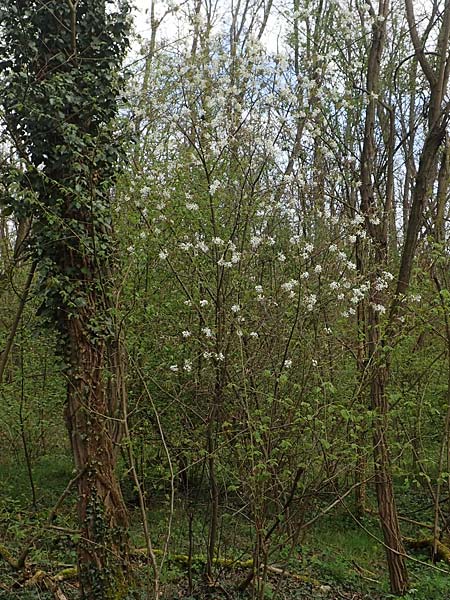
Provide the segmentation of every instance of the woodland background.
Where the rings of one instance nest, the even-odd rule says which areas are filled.
[[[449,231],[450,139],[448,135],[450,1],[277,0],[152,2],[147,9],[148,33],[144,38],[132,30],[132,13],[127,2],[5,1],[0,9],[1,148],[0,188],[0,598],[203,598],[385,598],[393,596],[444,599],[450,594],[450,280]]]

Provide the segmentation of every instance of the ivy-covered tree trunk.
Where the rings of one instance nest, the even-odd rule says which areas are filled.
[[[73,341],[78,343],[79,359],[72,367],[73,376],[69,378],[66,416],[74,458],[78,471],[82,472],[78,484],[78,511],[81,527],[81,541],[79,547],[79,560],[80,578],[86,598],[120,597],[117,592],[126,584],[127,543],[126,536],[127,516],[123,500],[114,470],[115,465],[114,452],[104,417],[100,416],[108,412],[104,384],[101,380],[104,348],[92,347],[86,339],[81,323],[73,323]],[[120,557],[119,563],[115,558]]]
[[[58,330],[68,383],[67,402],[65,415],[78,476],[78,512],[81,533],[78,554],[82,596],[90,600],[120,598],[126,594],[128,573],[127,514],[115,470],[118,444],[120,440],[120,402],[111,384],[110,351],[115,343],[111,294],[114,246],[111,217],[111,191],[120,155],[113,128],[121,82],[118,73],[127,45],[129,7],[127,1],[115,3],[102,0],[26,0],[5,0],[0,8],[2,35],[0,42],[0,68],[4,92],[2,102],[8,130],[17,153],[17,168],[10,170],[9,195],[5,202],[18,220],[28,219],[31,224],[28,248],[37,264],[43,299],[41,311]]]
[[[76,468],[80,476],[78,480],[78,513],[81,531],[81,536],[78,551],[79,559],[80,580],[85,598],[120,598],[126,587],[128,555],[127,530],[127,512],[115,472],[118,437],[116,425],[117,408],[105,375],[108,367],[108,344],[102,331],[99,336],[95,331],[106,308],[102,305],[107,298],[96,290],[92,277],[88,275],[85,282],[86,290],[90,290],[85,298],[86,304],[73,316],[67,316],[65,324],[69,354],[67,401],[65,416]],[[98,274],[99,265],[94,265],[90,257],[79,253],[69,252],[66,257],[71,263],[70,268],[88,273]],[[84,268],[80,266],[79,261],[84,262]]]

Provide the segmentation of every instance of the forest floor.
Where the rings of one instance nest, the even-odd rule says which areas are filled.
[[[342,511],[322,518],[295,549],[281,548],[274,553],[273,563],[282,573],[268,573],[263,600],[383,600],[389,598],[383,549],[376,539],[380,535],[376,520],[369,515],[358,524],[350,512]],[[185,563],[173,557],[188,550],[189,542],[188,511],[197,510],[190,529],[194,556],[204,556],[207,527],[200,506],[181,502],[176,504],[173,516],[168,557],[161,575],[162,600],[246,600],[257,597],[252,585],[244,592],[237,592],[238,584],[246,578],[248,571],[242,568],[218,567],[214,582],[205,586],[202,560],[194,561],[190,586]],[[50,509],[70,478],[70,465],[65,457],[38,461],[33,470],[38,502],[37,511],[30,508],[30,488],[26,473],[16,465],[0,465],[0,542],[16,557],[27,539],[43,522]],[[69,499],[51,528],[46,529],[34,544],[27,561],[29,572],[41,569],[51,574],[75,563],[75,539],[67,530],[75,529],[73,497]],[[414,551],[413,560],[409,561],[411,592],[405,597],[417,600],[447,600],[450,596],[450,569],[440,563],[436,566],[431,564],[426,551]],[[251,555],[245,523],[230,510],[223,516],[219,542],[219,552],[222,557],[245,560]],[[0,559],[0,600],[52,600],[55,596],[42,585],[27,588],[23,574],[14,571]],[[149,521],[155,547],[163,547],[167,532],[167,501],[162,499],[149,510]],[[144,546],[138,511],[133,509],[132,541],[136,547]],[[69,580],[59,585],[67,600],[75,599],[79,593],[76,582]],[[403,495],[409,505],[420,506],[416,496]],[[138,560],[135,566],[145,580],[146,566]],[[130,600],[149,598],[144,589],[140,594],[130,596]],[[412,534],[404,527],[406,536]]]

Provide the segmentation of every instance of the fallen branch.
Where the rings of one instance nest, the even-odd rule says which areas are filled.
[[[0,544],[0,556],[9,566],[15,570],[19,569],[18,568],[18,562],[13,556],[9,550],[4,546]]]
[[[59,583],[67,580],[76,578],[78,574],[78,571],[76,567],[71,567],[59,571],[56,575],[52,576],[44,571],[39,569],[24,583],[24,587],[28,588],[43,584],[53,595],[56,600],[67,600],[67,596],[63,592],[59,586]]]
[[[435,547],[436,557],[438,558],[450,566],[450,548],[438,540],[434,540],[431,536],[431,538],[416,539],[412,538],[404,538],[404,540],[410,547],[418,549],[425,548],[431,548],[431,552]]]
[[[303,583],[308,583],[318,588],[321,585],[319,581],[314,578],[308,576],[291,573],[282,568],[275,565],[266,565],[267,570],[273,574],[285,576]],[[218,557],[213,559],[213,564],[217,566],[232,568],[253,569],[254,565],[253,559],[244,560],[232,559]],[[175,562],[187,565],[191,562],[199,564],[206,564],[207,560],[206,556],[198,555],[190,557],[184,554],[175,554],[173,555],[168,555],[168,562]],[[147,551],[145,547],[133,550],[132,555],[147,557]],[[162,556],[163,552],[158,549],[154,549],[155,556]]]
[[[213,558],[213,564],[225,567],[248,568],[253,567],[253,560],[251,559],[243,561],[241,560],[221,558]],[[189,557],[189,555],[181,554],[168,555],[168,562],[177,562],[183,564],[188,564],[190,560],[194,563],[206,564],[207,558],[206,556],[200,555]],[[147,548],[140,548],[132,551],[132,555],[147,557]],[[154,549],[155,556],[163,556],[163,551],[158,549]]]

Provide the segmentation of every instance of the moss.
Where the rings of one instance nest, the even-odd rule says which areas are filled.
[[[57,581],[65,581],[67,580],[76,578],[78,575],[78,571],[77,567],[71,567],[60,570],[53,578]]]
[[[10,552],[5,546],[0,544],[0,557],[6,562],[14,569],[18,569],[18,563]]]
[[[243,560],[230,559],[218,557],[213,559],[213,564],[219,566],[231,568],[252,569],[254,565],[253,559]],[[269,571],[276,574],[284,575],[301,582],[310,584],[316,587],[320,586],[320,582],[316,579],[303,575],[293,574],[281,568],[270,565],[268,568]],[[190,561],[197,564],[206,564],[207,558],[202,555],[193,555],[190,560],[189,555],[181,554],[168,555],[167,559],[170,562],[175,562],[187,565]],[[133,551],[136,554],[142,556],[147,556],[147,548],[140,548]],[[153,551],[156,556],[160,556],[164,553],[158,549],[154,549]]]
[[[432,550],[434,546],[434,541],[432,537],[428,538],[418,539],[404,538],[407,543],[413,548],[419,549],[422,548],[429,548]],[[450,565],[450,548],[437,539],[436,541],[436,554],[439,559]]]

